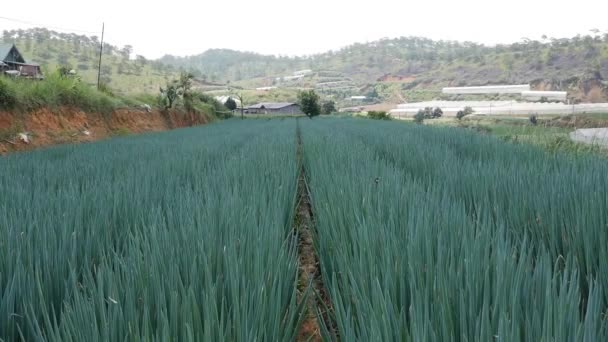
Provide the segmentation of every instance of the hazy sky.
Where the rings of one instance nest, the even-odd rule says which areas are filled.
[[[538,38],[545,33],[550,37],[569,37],[579,34],[588,34],[590,29],[596,28],[604,33],[608,31],[608,0],[589,0],[578,2],[559,0],[514,0],[508,1],[476,0],[400,0],[349,1],[343,0],[311,0],[301,1],[279,0],[243,0],[219,1],[171,0],[167,1],[115,0],[88,1],[84,0],[28,0],[27,10],[1,11],[0,16],[30,22],[38,25],[24,24],[0,18],[0,30],[43,26],[68,29],[63,31],[81,30],[100,32],[102,22],[106,22],[106,41],[115,45],[133,44],[135,53],[154,59],[165,54],[188,55],[200,53],[209,48],[229,48],[269,54],[297,55],[317,53],[339,48],[355,42],[365,42],[382,38],[414,35],[438,39],[467,40],[490,44],[515,42],[523,37]]]

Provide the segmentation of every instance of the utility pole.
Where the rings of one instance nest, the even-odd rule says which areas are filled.
[[[100,48],[99,61],[98,71],[97,86],[98,91],[100,87],[100,82],[101,66],[102,62],[103,46],[104,35],[105,27],[105,23],[102,23],[102,31]]]
[[[241,119],[244,119],[244,102],[242,94],[242,91],[241,93],[237,95],[239,100],[241,103]]]

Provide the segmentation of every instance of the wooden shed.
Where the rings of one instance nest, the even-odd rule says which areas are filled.
[[[27,63],[23,56],[18,50],[14,44],[0,44],[0,72],[12,75],[36,79],[42,79],[43,77],[39,64]]]

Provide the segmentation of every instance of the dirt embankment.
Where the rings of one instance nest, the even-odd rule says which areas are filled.
[[[162,131],[176,128],[193,126],[207,123],[208,119],[201,115],[172,112],[164,113],[155,109],[150,112],[138,109],[121,109],[107,115],[86,113],[72,108],[62,108],[58,110],[42,109],[26,114],[18,114],[0,111],[0,155],[18,151],[25,151],[47,146],[68,143],[81,143],[95,141],[113,136]],[[18,137],[19,133],[27,133],[29,143],[22,142]]]
[[[549,80],[541,79],[530,82],[533,90],[548,91],[567,91],[569,98],[580,101],[584,103],[598,103],[608,101],[608,89],[600,79],[581,79],[574,77],[567,80]]]

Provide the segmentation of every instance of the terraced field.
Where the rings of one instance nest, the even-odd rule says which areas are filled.
[[[163,341],[301,341],[310,340],[376,341],[608,341],[608,161],[596,158],[547,153],[533,146],[517,145],[457,128],[442,128],[358,119],[311,119],[233,120],[207,126],[12,155],[0,160],[0,341],[158,340]]]

